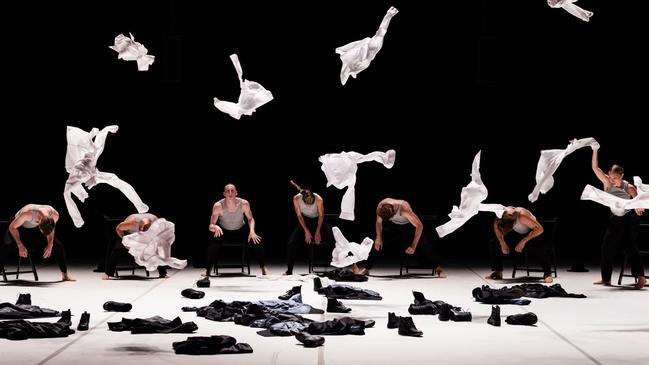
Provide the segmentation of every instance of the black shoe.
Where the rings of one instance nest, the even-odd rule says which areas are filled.
[[[197,287],[201,287],[202,288],[206,287],[210,287],[210,281],[209,277],[205,277],[197,281]]]
[[[493,326],[501,326],[500,307],[497,305],[493,306],[492,307],[492,311],[491,315],[488,320],[488,324],[492,325]]]
[[[197,312],[199,308],[200,307],[192,307],[186,306],[181,308],[181,310],[184,312]]]
[[[332,313],[347,313],[351,311],[352,309],[347,307],[341,302],[334,298],[328,298],[327,308],[326,311]]]
[[[16,305],[31,305],[31,295],[28,293],[24,294],[19,294],[18,300],[16,301]]]
[[[511,315],[506,318],[506,322],[509,324],[514,325],[526,325],[530,326],[535,324],[538,320],[537,316],[534,313],[530,312],[528,313],[512,315]]]
[[[321,279],[318,277],[314,277],[314,291],[318,291],[323,288],[322,287]]]
[[[441,306],[440,311],[438,317],[440,321],[447,321],[450,319],[452,306],[449,304],[446,303]]]
[[[388,312],[388,317],[387,328],[397,328],[399,327],[401,318],[403,318],[404,317],[396,316],[394,312]]]
[[[471,321],[472,319],[472,315],[470,312],[466,311],[462,311],[461,308],[457,307],[455,308],[451,308],[450,313],[450,320],[454,321],[455,322],[460,322]]]
[[[71,313],[70,309],[66,310],[61,312],[61,318],[56,322],[62,324],[69,326],[68,327],[72,325],[71,318]]]
[[[78,324],[77,330],[80,331],[84,331],[88,330],[89,326],[89,313],[88,313],[84,311],[82,314]]]
[[[325,341],[324,337],[311,335],[309,333],[305,332],[300,332],[295,335],[296,339],[301,342],[304,346],[305,347],[317,347],[323,345]]]
[[[288,300],[292,297],[297,294],[301,294],[301,285],[299,286],[295,286],[286,292],[285,294],[278,296],[278,299],[283,300]]]
[[[131,310],[133,306],[129,303],[122,303],[113,301],[109,301],[104,303],[103,308],[107,311],[123,312],[127,312]]]
[[[398,331],[399,335],[419,337],[423,335],[423,332],[417,329],[413,321],[412,317],[401,317],[399,322]]]
[[[185,289],[181,291],[181,295],[187,298],[194,299],[200,299],[204,297],[205,293],[204,292],[192,289]]]
[[[428,302],[432,302],[431,301],[426,299],[423,293],[415,291],[413,291],[414,300],[416,305],[422,305]]]

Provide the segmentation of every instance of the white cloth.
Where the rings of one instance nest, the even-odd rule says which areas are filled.
[[[115,38],[113,46],[108,47],[118,52],[118,59],[122,59],[128,61],[137,60],[138,71],[147,71],[150,65],[154,62],[155,56],[147,54],[148,50],[140,43],[135,41],[133,35],[129,33],[130,38],[120,34]]]
[[[562,149],[542,150],[540,158],[537,165],[536,178],[536,185],[533,190],[533,192],[528,195],[529,202],[534,202],[538,199],[539,193],[545,194],[553,187],[554,183],[553,175],[565,157],[578,149],[588,146],[594,149],[599,149],[599,143],[593,138],[584,138],[579,140],[574,139],[569,143],[566,149]]]
[[[494,213],[500,218],[507,207],[499,204],[481,204],[488,197],[488,191],[481,179],[481,176],[479,171],[481,151],[479,151],[474,158],[472,165],[471,182],[461,190],[461,199],[460,206],[453,206],[449,216],[451,220],[437,227],[436,230],[440,238],[448,234],[453,232],[463,225],[472,217],[480,211],[489,211]]]
[[[224,101],[214,98],[214,104],[216,108],[238,120],[243,115],[250,115],[257,110],[256,109],[274,99],[271,92],[267,90],[260,84],[256,82],[243,79],[242,76],[243,75],[241,66],[237,55],[233,53],[230,57],[238,75],[241,90],[239,98],[236,104],[232,102]]]
[[[367,237],[359,244],[353,242],[349,242],[344,236],[338,227],[333,227],[332,229],[335,240],[335,247],[332,252],[332,256],[331,265],[338,268],[346,267],[360,261],[366,260],[368,257],[374,242],[373,240]]]
[[[574,4],[578,0],[547,0],[548,5],[553,8],[562,8],[574,16],[584,21],[589,22],[590,17],[594,14],[592,12],[585,10]]]
[[[629,209],[642,208],[649,209],[649,192],[638,193],[633,199],[626,199],[620,198],[590,185],[586,185],[581,196],[581,200],[590,200],[609,207],[612,213],[617,216],[623,216]]]
[[[638,176],[634,176],[633,181],[634,179],[634,185],[639,193],[644,192],[649,192],[649,184],[644,184],[642,183],[642,179]]]
[[[319,161],[322,163],[321,168],[325,174],[327,179],[327,187],[333,185],[339,189],[348,188],[342,198],[340,218],[347,220],[354,220],[355,193],[356,173],[358,168],[357,164],[368,161],[374,161],[382,163],[388,169],[394,165],[396,153],[394,149],[383,152],[376,151],[365,155],[355,152],[344,152],[332,154],[326,154],[319,157]]]
[[[159,266],[169,266],[176,269],[181,269],[185,268],[187,264],[187,260],[181,260],[171,257],[171,246],[175,239],[175,224],[163,218],[159,218],[153,222],[147,231],[141,231],[130,234],[123,237],[122,244],[129,249],[129,253],[134,257],[137,264],[145,267],[149,271],[153,271]]]
[[[83,184],[89,189],[100,183],[106,183],[120,190],[135,206],[140,214],[148,211],[148,206],[144,204],[131,185],[121,179],[114,174],[99,171],[96,166],[99,157],[104,149],[105,141],[108,133],[115,133],[119,126],[113,125],[104,128],[100,131],[94,127],[89,133],[76,127],[67,126],[67,148],[65,160],[65,168],[69,174],[63,193],[67,209],[76,227],[80,227],[85,223],[71,195],[74,194],[82,203],[88,196],[88,192],[84,189]]]
[[[386,13],[380,26],[375,35],[371,38],[367,37],[361,40],[352,42],[340,47],[336,48],[336,53],[340,54],[340,58],[342,62],[342,68],[340,76],[341,82],[344,86],[350,76],[356,78],[357,74],[369,67],[370,64],[382,47],[383,43],[383,39],[387,31],[391,18],[399,12],[396,8],[392,7]]]

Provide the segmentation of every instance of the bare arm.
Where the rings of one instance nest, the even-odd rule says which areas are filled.
[[[308,227],[307,229],[299,204],[299,199],[300,199],[299,195],[295,195],[293,199],[293,203],[295,212],[299,223],[305,232],[308,231]]]
[[[376,217],[376,221],[375,226],[376,234],[374,246],[375,250],[381,250],[382,246],[382,227],[383,221],[381,217],[377,214]]]
[[[31,218],[31,211],[27,212],[24,212],[16,217],[9,225],[9,231],[11,235],[14,239],[19,250],[25,250],[25,256],[21,254],[21,258],[22,257],[26,257],[26,251],[25,247],[20,238],[20,233],[19,235],[18,229],[24,222]]]
[[[594,172],[597,177],[604,185],[605,189],[608,189],[610,183],[609,182],[608,176],[602,171],[598,164],[598,150],[593,148],[591,166]]]
[[[128,216],[124,221],[117,225],[116,230],[117,235],[121,238],[123,237],[126,232],[139,230],[139,228],[134,217]]]
[[[259,244],[262,238],[256,234],[255,229],[255,221],[252,214],[251,210],[250,205],[246,199],[242,199],[243,208],[243,212],[246,217],[247,218],[250,232],[248,237],[248,241],[252,240],[254,244]]]
[[[317,204],[318,214],[318,219],[317,226],[315,234],[315,240],[317,244],[321,244],[321,228],[324,221],[324,207],[323,200],[320,196],[316,196],[316,200],[315,204]]]
[[[532,229],[525,237],[524,236],[514,249],[518,252],[522,252],[527,242],[543,233],[544,229],[542,225],[534,218],[523,210],[519,217],[519,222]]]
[[[401,215],[407,219],[415,228],[415,232],[411,246],[412,252],[408,252],[409,250],[405,251],[411,255],[415,251],[420,239],[423,232],[423,224],[417,215],[413,211],[409,203],[404,201],[401,207]]]
[[[222,207],[220,203],[216,202],[213,206],[211,217],[210,219],[209,230],[210,231],[214,233],[214,237],[218,237],[222,235],[223,232],[220,226],[217,225],[217,222],[220,216],[222,211]]]

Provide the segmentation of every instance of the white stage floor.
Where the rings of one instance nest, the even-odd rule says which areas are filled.
[[[492,306],[475,302],[471,294],[473,288],[487,284],[497,288],[522,282],[503,281],[499,283],[482,278],[490,272],[487,267],[447,267],[448,279],[420,278],[397,279],[398,268],[374,270],[368,282],[349,284],[378,291],[384,297],[383,301],[362,301],[342,300],[345,305],[352,308],[351,317],[376,320],[376,327],[367,329],[364,336],[326,336],[325,346],[305,349],[294,337],[263,337],[255,333],[261,329],[236,325],[232,322],[216,322],[197,317],[193,312],[182,313],[181,306],[204,306],[217,299],[230,300],[273,299],[292,287],[301,283],[304,302],[321,309],[326,309],[326,299],[313,291],[312,279],[302,283],[294,277],[282,277],[283,266],[270,267],[274,275],[268,278],[244,277],[211,278],[211,288],[195,288],[201,270],[190,268],[180,271],[171,270],[169,279],[127,279],[102,281],[89,265],[79,265],[69,268],[78,282],[56,282],[60,277],[55,265],[39,268],[40,282],[32,283],[30,274],[20,275],[25,281],[0,283],[0,302],[15,303],[19,293],[31,293],[33,304],[57,310],[72,309],[75,330],[82,311],[90,312],[90,331],[76,333],[66,338],[13,341],[0,339],[0,363],[4,365],[25,364],[194,364],[286,364],[307,365],[368,364],[377,365],[456,364],[649,364],[649,290],[631,290],[626,287],[604,287],[591,285],[599,276],[599,268],[593,264],[589,273],[569,273],[562,269],[554,283],[560,283],[567,292],[588,295],[586,299],[561,298],[533,299],[529,306],[501,305],[502,327],[487,325]],[[432,315],[412,316],[417,327],[425,333],[422,338],[405,337],[386,327],[388,311],[406,317],[409,304],[413,302],[412,290],[422,291],[429,300],[441,300],[469,310],[473,315],[473,322],[442,322]],[[189,336],[206,336],[225,333],[253,346],[253,354],[192,356],[174,354],[171,342],[184,340]],[[116,322],[123,318],[146,318],[155,315],[171,319],[179,316],[184,322],[193,321],[200,327],[195,334],[139,334],[108,331],[107,321]],[[509,325],[504,322],[506,315],[533,311],[540,319],[535,327]],[[128,313],[105,312],[101,305],[108,300],[133,303],[133,310]],[[185,287],[206,291],[205,298],[198,300],[185,299],[180,293]],[[343,314],[305,315],[316,320],[333,319]],[[304,268],[297,266],[295,273],[305,272]],[[634,281],[630,278],[625,278],[626,285]]]

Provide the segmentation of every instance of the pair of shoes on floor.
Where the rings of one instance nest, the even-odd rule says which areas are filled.
[[[492,307],[492,312],[487,322],[491,325],[494,326],[501,326],[500,307],[497,305],[493,306]]]
[[[334,298],[328,298],[327,308],[326,311],[332,313],[347,313],[351,311],[352,309],[347,307],[341,302],[338,300]]]
[[[84,311],[82,314],[78,324],[77,330],[82,331],[87,331],[89,327],[89,316],[90,316],[88,312]]]
[[[206,287],[210,287],[210,281],[209,277],[203,277],[203,278],[198,280],[196,284],[197,284],[197,287],[205,288]]]
[[[417,329],[411,316],[407,316],[409,317],[396,316],[394,312],[388,312],[388,319],[387,328],[398,328],[399,335],[415,337],[419,337],[423,336],[423,332]]]
[[[133,306],[129,303],[124,303],[112,301],[106,301],[103,306],[104,310],[108,311],[123,312],[127,312],[131,310]]]
[[[301,342],[304,346],[305,347],[317,347],[323,345],[325,341],[324,337],[321,336],[311,335],[307,332],[300,332],[295,335],[296,339]]]
[[[32,304],[31,299],[31,294],[27,293],[25,294],[19,294],[19,296],[15,304],[16,305],[30,305]]]
[[[536,315],[532,312],[527,313],[511,315],[506,318],[506,322],[511,325],[524,325],[531,326],[537,323],[538,319]]]
[[[464,311],[459,307],[454,307],[450,304],[444,303],[441,307],[438,317],[439,321],[446,321],[450,320],[456,322],[464,322],[472,320],[472,315],[469,311]]]
[[[295,286],[288,290],[286,293],[279,296],[278,295],[278,299],[283,300],[288,300],[292,297],[298,294],[301,294],[301,285],[299,286]]]

